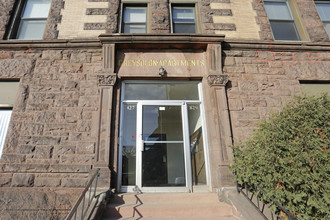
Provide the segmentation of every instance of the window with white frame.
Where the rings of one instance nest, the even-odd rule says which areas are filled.
[[[330,38],[330,1],[316,1],[315,3],[319,14],[322,21],[324,25],[325,29],[329,36]]]
[[[175,33],[196,33],[197,31],[196,22],[195,5],[182,5],[172,4],[171,10],[172,14],[172,32]]]
[[[38,40],[43,39],[43,35],[45,30],[47,19],[51,3],[51,0],[19,0],[8,32],[8,38],[12,39],[33,40]]]
[[[122,24],[122,33],[147,33],[147,6],[145,5],[124,5],[123,9]]]
[[[297,28],[296,23],[289,5],[288,1],[264,1],[265,6],[266,10],[270,23],[273,34],[275,40],[284,40],[297,41],[301,40],[298,29]]]
[[[18,82],[14,82],[2,81],[4,82],[0,82],[0,158],[1,156],[5,141],[8,128],[12,112],[12,108],[16,99],[16,95],[18,90]]]

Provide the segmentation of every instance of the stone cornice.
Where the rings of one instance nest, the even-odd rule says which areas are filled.
[[[18,49],[16,50],[25,49],[58,49],[75,48],[82,49],[87,48],[85,49],[92,48],[102,48],[102,46],[101,42],[97,39],[93,40],[87,39],[85,40],[0,40],[0,49]]]
[[[222,44],[223,50],[235,49],[240,50],[253,50],[288,51],[321,51],[330,52],[330,42],[285,42],[271,41],[249,40],[224,40],[223,35],[182,35],[164,34],[160,35],[144,34],[136,35],[138,34],[104,34],[100,35],[100,39],[58,40],[0,40],[0,49],[9,49],[13,50],[30,49],[58,49],[75,48],[80,49],[97,48],[101,48],[103,43],[112,43],[122,47],[126,46],[132,49],[132,45],[137,45],[141,48],[156,48],[162,46],[158,48],[181,48],[198,49],[203,48],[208,44]]]
[[[303,42],[275,41],[271,41],[249,40],[227,40],[222,43],[222,48],[225,50],[235,49],[250,50],[256,50],[279,51],[323,51],[330,52],[330,41],[324,42]]]
[[[224,35],[213,35],[191,34],[103,34],[99,36],[99,38],[103,44],[116,44],[116,48],[125,48],[129,49],[133,48],[140,49],[138,48],[145,49],[200,49],[206,49],[208,44],[221,44],[224,40]]]

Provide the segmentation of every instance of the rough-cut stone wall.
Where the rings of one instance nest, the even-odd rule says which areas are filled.
[[[297,52],[283,51],[245,50],[223,50],[224,69],[223,67],[224,74],[229,74],[230,83],[227,89],[228,99],[234,138],[236,142],[246,140],[247,136],[251,133],[258,120],[268,117],[270,112],[278,112],[293,96],[301,93],[299,80],[330,80],[330,52],[305,52],[301,51]]]
[[[150,24],[151,33],[170,33],[170,18],[169,5],[167,0],[154,0],[156,1],[151,1],[150,6],[150,16],[151,26]]]
[[[44,39],[57,39],[58,35],[58,32],[57,27],[59,23],[61,23],[62,18],[61,11],[64,7],[64,0],[52,0],[52,1],[48,17],[44,34]]]
[[[97,83],[97,73],[102,72],[102,49],[69,49],[47,50],[29,49],[18,51],[4,50],[0,51],[0,80],[13,79],[20,79],[20,84],[16,102],[14,107],[2,156],[0,160],[0,211],[11,217],[0,219],[28,219],[23,216],[33,216],[41,203],[41,216],[51,212],[61,212],[66,213],[77,198],[77,193],[86,185],[95,157],[97,138],[97,120],[99,112],[99,89]],[[23,210],[22,216],[17,216],[17,210]],[[15,198],[22,198],[22,202],[17,202]]]
[[[5,34],[8,23],[9,22],[11,13],[12,13],[15,1],[16,0],[0,0],[0,40],[3,39]]]

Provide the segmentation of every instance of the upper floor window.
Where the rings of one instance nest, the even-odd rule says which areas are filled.
[[[196,21],[195,6],[193,5],[172,5],[172,32],[175,33],[195,33],[197,32]]]
[[[14,14],[14,18],[9,31],[8,38],[17,39],[35,40],[42,39],[45,29],[47,19],[51,2],[51,0],[27,0],[25,1],[21,0],[18,2],[18,6]]]
[[[271,27],[275,40],[288,40],[297,41],[301,40],[294,18],[287,1],[266,1],[264,2],[266,10],[271,26]]]
[[[123,11],[122,26],[122,33],[147,33],[147,9],[146,5],[137,6],[135,5],[124,5]]]
[[[326,30],[330,38],[330,1],[326,2],[317,2],[319,1],[315,2],[318,12]]]
[[[10,120],[12,112],[12,108],[16,100],[16,97],[19,83],[17,82],[0,81],[0,157],[1,159],[2,149],[3,149]]]

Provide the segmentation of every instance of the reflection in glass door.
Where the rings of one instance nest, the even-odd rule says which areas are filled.
[[[208,164],[205,159],[207,154],[205,146],[205,140],[203,132],[202,103],[200,99],[200,83],[191,81],[185,83],[145,81],[143,82],[135,81],[123,83],[123,89],[121,111],[120,140],[119,155],[119,166],[118,170],[119,174],[118,185],[121,191],[133,191],[137,187],[143,191],[192,191],[193,187],[206,186],[209,181],[208,168]]]

